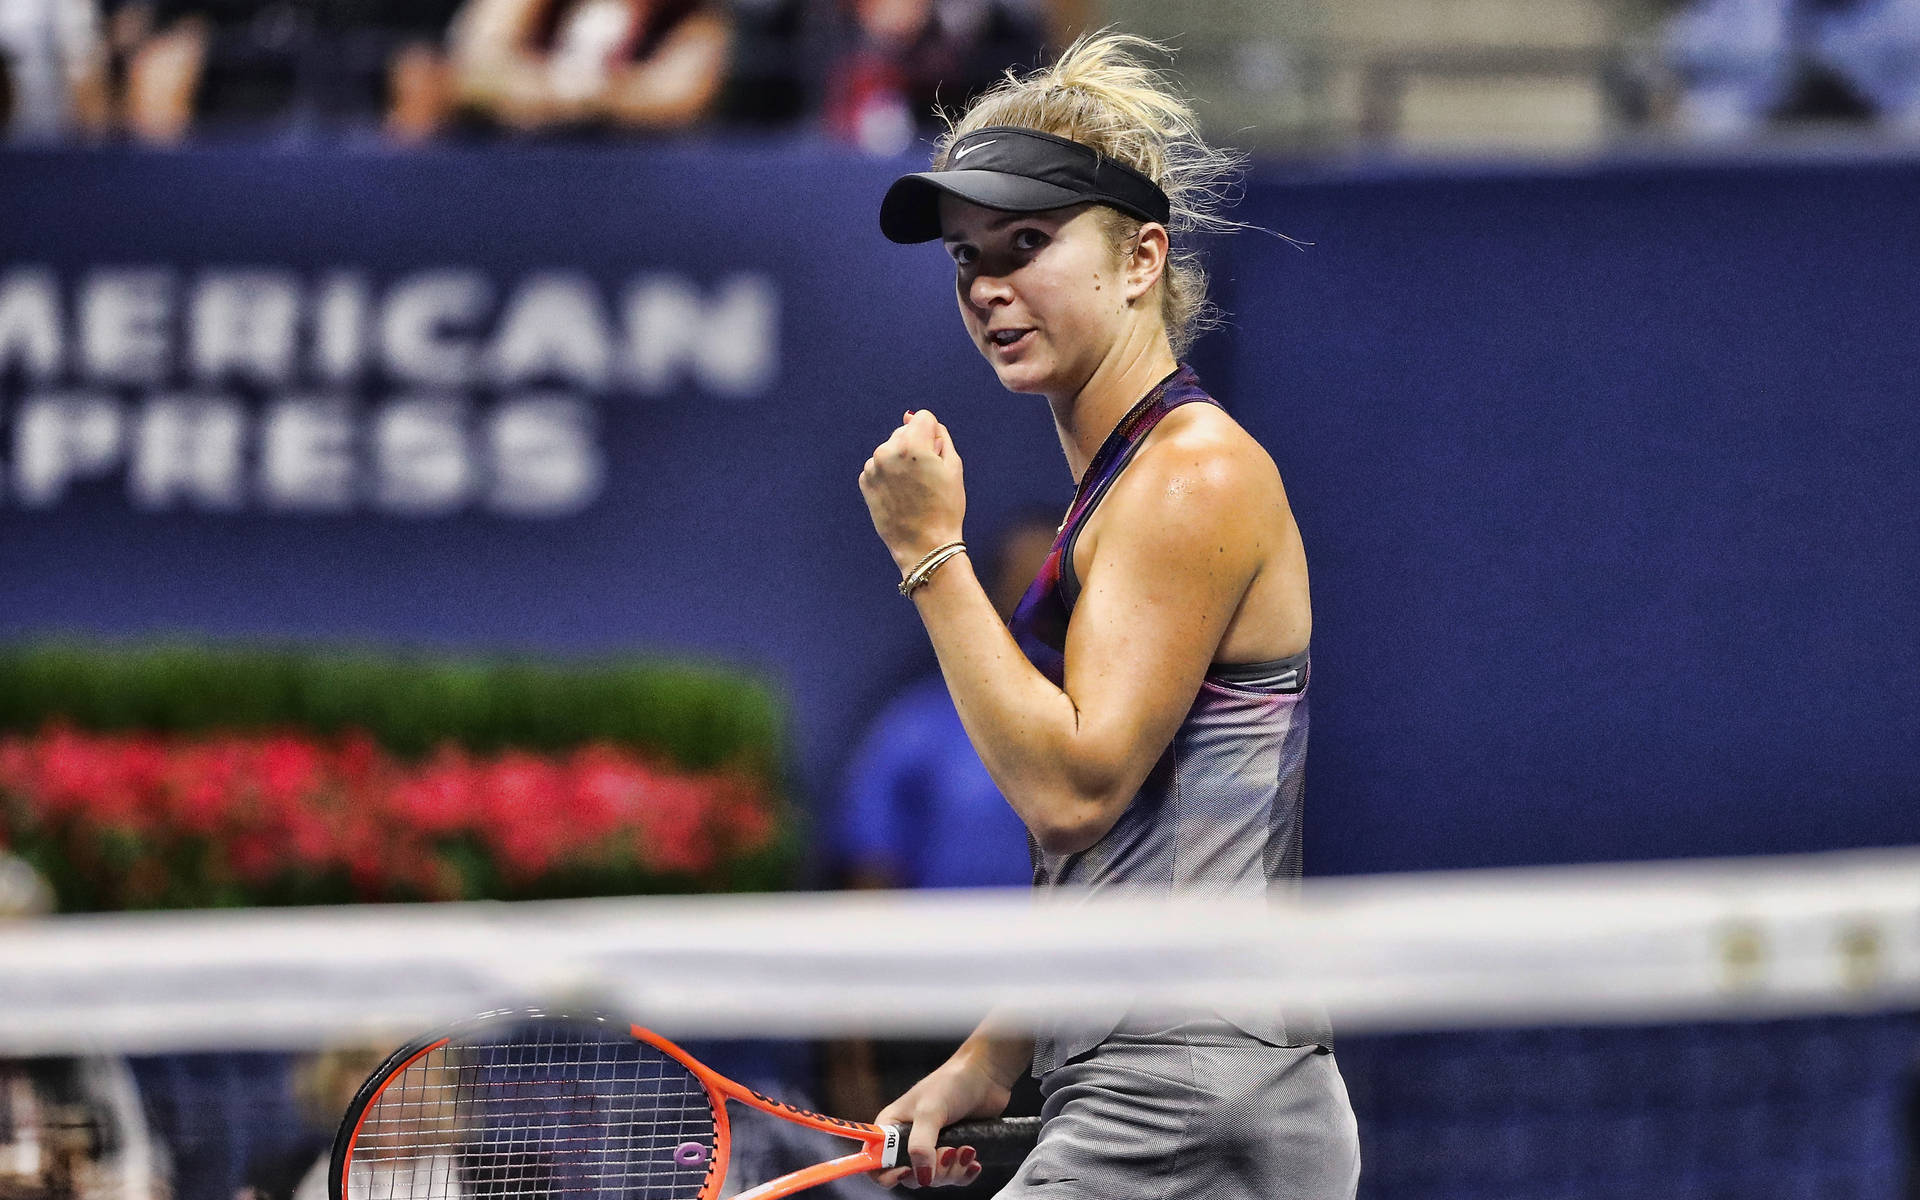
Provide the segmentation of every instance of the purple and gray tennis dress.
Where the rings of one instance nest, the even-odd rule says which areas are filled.
[[[1323,1013],[1285,1011],[1259,1021],[1143,1019],[1120,1006],[1040,1032],[1032,1071],[1041,1079],[1046,1121],[1039,1145],[1001,1196],[1101,1200],[1236,1200],[1346,1200],[1355,1194],[1360,1163],[1354,1119],[1331,1052],[1332,1038]],[[1096,844],[1076,854],[1052,855],[1032,845],[1035,886],[1094,894],[1106,889],[1160,889],[1187,894],[1264,894],[1290,889],[1300,876],[1302,799],[1307,731],[1308,654],[1288,659],[1211,667],[1169,746],[1113,827]],[[1068,621],[1080,590],[1071,559],[1078,536],[1113,484],[1166,415],[1185,403],[1215,403],[1184,364],[1129,410],[1094,456],[1048,557],[1010,622],[1015,638],[1036,669],[1061,686]]]

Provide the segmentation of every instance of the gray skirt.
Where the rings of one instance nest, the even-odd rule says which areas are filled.
[[[1117,1031],[1094,1049],[1050,1071],[1042,1081],[1044,1126],[1037,1146],[1008,1186],[998,1193],[999,1200],[1190,1200],[1352,1200],[1360,1170],[1356,1123],[1332,1053],[1316,1046],[1277,1047],[1255,1039],[1223,1021],[1190,1023],[1159,1031]]]

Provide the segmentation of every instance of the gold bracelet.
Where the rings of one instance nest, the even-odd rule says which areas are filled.
[[[935,547],[924,555],[915,565],[907,570],[903,578],[912,578],[929,565],[935,557],[953,549],[957,547],[964,547],[964,541],[955,540]]]
[[[901,587],[902,594],[910,597],[915,590],[929,582],[935,571],[949,560],[965,552],[967,548],[962,544],[956,544],[928,562],[910,580],[903,580]]]
[[[913,592],[928,582],[933,572],[951,558],[967,550],[964,541],[953,541],[937,547],[926,555],[907,572],[898,586],[900,595],[910,597]]]

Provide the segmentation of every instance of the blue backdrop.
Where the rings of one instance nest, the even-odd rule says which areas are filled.
[[[1064,507],[1071,485],[1042,401],[1002,394],[958,330],[942,254],[881,241],[873,208],[899,164],[826,156],[819,149],[688,148],[645,151],[11,153],[0,170],[0,632],[284,634],[440,647],[688,652],[769,670],[793,697],[803,780],[824,808],[858,728],[890,690],[931,663],[853,483],[862,459],[908,406],[936,409],[967,455],[973,535],[1027,506]],[[1305,250],[1244,234],[1214,262],[1236,327],[1203,342],[1197,364],[1279,461],[1309,546],[1317,611],[1308,867],[1319,872],[1779,851],[1920,840],[1920,516],[1919,163],[1868,161],[1258,176],[1241,215],[1313,244]]]

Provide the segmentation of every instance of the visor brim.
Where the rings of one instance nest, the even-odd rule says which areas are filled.
[[[881,231],[891,241],[905,245],[940,239],[943,233],[939,218],[939,198],[944,193],[989,209],[1008,212],[1038,212],[1066,207],[1092,199],[1072,189],[1014,174],[984,170],[957,170],[909,174],[896,180],[883,199],[880,214]]]

